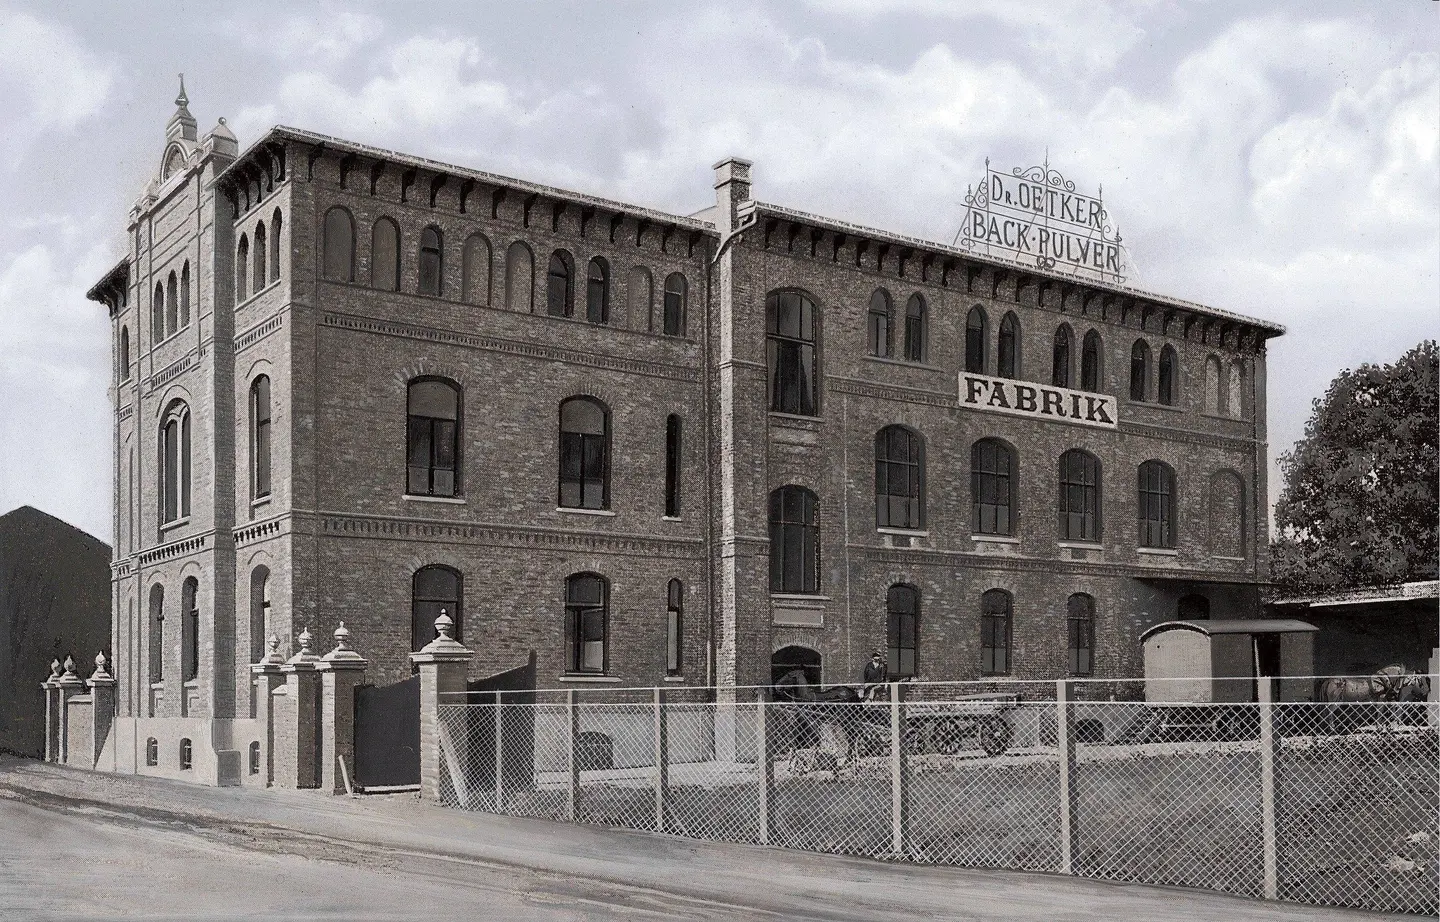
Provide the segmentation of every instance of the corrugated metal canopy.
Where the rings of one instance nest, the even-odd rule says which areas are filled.
[[[1245,633],[1284,633],[1315,632],[1319,630],[1316,626],[1298,620],[1288,619],[1227,619],[1225,620],[1183,620],[1166,622],[1153,626],[1141,635],[1142,642],[1155,633],[1170,629],[1193,630],[1207,635]]]

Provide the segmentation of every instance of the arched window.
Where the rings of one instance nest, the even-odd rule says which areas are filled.
[[[656,318],[652,315],[653,303],[653,281],[650,271],[645,266],[633,266],[629,273],[627,285],[627,297],[626,301],[630,324],[634,326],[639,324],[643,318],[647,331],[656,332]]]
[[[904,357],[907,361],[920,362],[925,361],[927,340],[927,311],[924,299],[916,292],[908,300],[906,306],[904,337]]]
[[[1210,548],[1212,554],[1219,557],[1242,558],[1246,553],[1246,526],[1244,486],[1239,476],[1231,471],[1219,471],[1211,477],[1208,509]]]
[[[195,577],[188,577],[182,585],[182,669],[183,681],[187,682],[197,679],[199,670],[199,636],[198,583]]]
[[[565,629],[567,653],[567,670],[572,673],[605,673],[607,665],[608,583],[603,577],[592,573],[580,573],[566,578]]]
[[[1181,597],[1177,603],[1177,620],[1193,621],[1198,620],[1210,620],[1210,603],[1208,598],[1202,595],[1192,593]]]
[[[129,380],[131,364],[130,353],[130,338],[127,326],[122,326],[120,334],[120,340],[118,352],[117,371],[118,380],[122,382]]]
[[[1138,539],[1140,547],[1161,548],[1175,548],[1175,474],[1169,466],[1159,460],[1149,460],[1140,465],[1138,471]]]
[[[466,303],[488,305],[490,301],[491,271],[491,244],[483,234],[476,233],[467,238],[462,253],[462,298]]]
[[[150,767],[158,766],[158,753],[159,747],[158,740],[153,737],[149,737],[146,742],[145,755],[145,764]]]
[[[1087,594],[1077,593],[1068,597],[1067,604],[1067,630],[1068,670],[1071,675],[1088,676],[1093,673],[1094,627],[1095,604],[1093,597]]]
[[[871,296],[867,318],[868,349],[870,355],[880,357],[889,357],[891,353],[891,342],[892,304],[889,294],[883,289],[877,289]]]
[[[992,589],[983,593],[981,601],[981,674],[986,675],[1008,675],[1012,667],[1011,647],[1013,603],[1010,593],[999,589]]]
[[[259,375],[252,383],[249,396],[251,441],[250,446],[252,500],[268,497],[271,491],[271,389],[269,376]]]
[[[243,233],[237,246],[235,273],[235,300],[237,305],[248,298],[249,261],[249,240]]]
[[[179,328],[188,327],[190,320],[190,297],[191,283],[188,259],[183,265],[180,278],[179,303]]]
[[[422,231],[418,256],[418,294],[437,296],[441,295],[443,242],[440,230],[433,226],[428,226]]]
[[[1081,369],[1081,389],[1097,393],[1101,388],[1102,367],[1101,362],[1102,349],[1099,333],[1092,329],[1084,337],[1082,348]]]
[[[972,529],[974,534],[1014,536],[1015,489],[1017,480],[1013,453],[1007,445],[995,439],[982,439],[973,444],[971,461]]]
[[[685,276],[680,273],[672,273],[666,277],[664,292],[664,306],[663,335],[680,336],[685,333],[688,286]]]
[[[1013,312],[1007,312],[1001,321],[997,344],[997,376],[1004,378],[1018,378],[1020,369],[1020,327],[1018,319]]]
[[[411,495],[434,496],[457,496],[460,491],[460,448],[459,443],[461,394],[458,384],[439,378],[419,378],[410,382],[407,389],[407,471],[406,492]]]
[[[1061,325],[1056,331],[1054,339],[1052,357],[1052,385],[1069,389],[1071,380],[1071,368],[1072,334],[1068,325]]]
[[[150,593],[149,604],[147,647],[148,673],[149,682],[154,684],[163,682],[164,644],[163,630],[164,614],[164,587],[158,583],[153,585]]]
[[[180,329],[178,306],[178,288],[176,272],[171,271],[168,276],[167,283],[166,306],[166,336],[172,335]]]
[[[876,527],[919,529],[924,527],[924,445],[919,435],[907,427],[892,425],[879,430],[875,438],[875,467]]]
[[[1243,370],[1240,361],[1236,360],[1230,364],[1228,371],[1228,382],[1226,408],[1227,413],[1230,417],[1238,419],[1243,417]]]
[[[681,483],[682,421],[678,415],[672,414],[667,416],[666,425],[665,509],[665,515],[669,517],[679,517],[681,508]]]
[[[185,404],[176,401],[167,412],[161,430],[160,460],[161,486],[161,524],[170,524],[190,515],[191,445],[191,417]]]
[[[570,255],[562,250],[556,250],[550,258],[547,279],[547,311],[550,316],[569,317],[573,315],[573,270]]]
[[[412,577],[412,651],[418,651],[437,637],[435,624],[442,611],[454,622],[453,638],[458,642],[463,641],[462,577],[458,571],[442,565],[427,565],[416,570]]]
[[[965,371],[977,374],[985,374],[988,332],[988,320],[982,308],[977,305],[972,307],[967,316],[965,336]]]
[[[1206,358],[1204,366],[1204,412],[1210,414],[1220,414],[1221,389],[1219,360],[1212,354]]]
[[[560,404],[559,507],[603,510],[609,508],[608,483],[608,462],[610,451],[609,412],[603,403],[591,397],[571,397]]]
[[[817,593],[820,558],[818,514],[818,502],[814,493],[804,487],[785,486],[772,491],[769,498],[770,588],[773,593],[812,594]]]
[[[1072,449],[1061,455],[1059,466],[1059,533],[1062,540],[1098,542],[1101,537],[1101,466],[1098,458],[1080,449]]]
[[[152,333],[152,344],[158,344],[166,338],[165,325],[165,299],[163,283],[157,283],[155,290],[152,307],[151,327]]]
[[[892,679],[912,678],[917,674],[918,626],[920,594],[915,587],[902,584],[891,585],[887,592],[887,676]]]
[[[514,241],[506,251],[506,307],[511,310],[529,312],[533,310],[534,261],[530,248],[521,241]]]
[[[1132,346],[1129,395],[1132,401],[1141,402],[1149,400],[1150,348],[1144,340],[1136,340]]]
[[[398,227],[394,221],[387,217],[381,217],[374,224],[372,230],[371,265],[371,286],[376,289],[398,291],[400,287],[400,236]]]
[[[189,770],[193,768],[193,745],[191,739],[187,738],[181,738],[179,748],[179,768],[182,770]]]
[[[267,631],[270,627],[270,570],[264,566],[258,566],[251,572],[250,581],[249,641],[250,663],[258,663],[265,655]]]
[[[273,213],[271,222],[270,239],[269,280],[274,281],[279,279],[280,272],[282,228],[282,218],[281,211],[277,208]]]
[[[254,233],[254,260],[253,292],[258,293],[266,286],[268,277],[267,266],[267,259],[268,249],[265,223],[262,221],[257,223]]]
[[[807,296],[797,291],[771,292],[767,299],[767,360],[770,396],[770,411],[809,416],[816,415],[818,410],[818,374],[816,350],[817,305]]]
[[[589,322],[602,324],[609,322],[609,276],[608,265],[605,260],[599,257],[595,257],[590,260],[587,276],[586,303],[586,318]]]
[[[336,206],[329,209],[325,216],[323,238],[323,271],[325,279],[352,283],[355,279],[354,267],[355,261],[355,231],[353,221],[348,211],[341,207]]]
[[[1169,406],[1175,403],[1177,353],[1171,345],[1167,344],[1161,349],[1158,367],[1157,399],[1160,404]]]
[[[666,675],[677,676],[682,674],[683,664],[683,605],[684,589],[682,581],[672,578],[667,585],[667,616]]]

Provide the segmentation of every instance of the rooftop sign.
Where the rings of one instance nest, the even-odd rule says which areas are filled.
[[[1110,429],[1118,428],[1118,400],[1112,396],[962,372],[959,377],[959,403],[961,407],[1052,421]]]
[[[1103,202],[1103,187],[1097,197],[1077,192],[1075,184],[1050,167],[1047,159],[1043,165],[1026,168],[1015,167],[1008,173],[992,169],[987,158],[985,181],[967,191],[965,220],[957,236],[960,247],[988,256],[995,256],[1026,265],[1069,272],[1081,277],[1123,284],[1128,270],[1120,235],[1113,227]]]

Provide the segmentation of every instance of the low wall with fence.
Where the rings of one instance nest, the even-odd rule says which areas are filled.
[[[1429,915],[1439,912],[1436,853],[1440,844],[1437,733],[1424,702],[1322,703],[1273,701],[1266,686],[1252,705],[1158,704],[1136,682],[892,685],[892,698],[866,703],[781,702],[756,689],[614,690],[529,694],[522,703],[469,703],[463,693],[439,697],[434,731],[439,774],[431,794],[452,807],[656,831],[684,836],[955,866],[1050,871],[1103,879],[1204,888],[1256,897]]]

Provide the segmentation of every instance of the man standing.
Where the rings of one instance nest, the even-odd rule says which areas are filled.
[[[867,700],[873,700],[877,692],[884,686],[887,676],[887,672],[882,655],[879,651],[872,653],[872,659],[864,666],[862,697]]]

